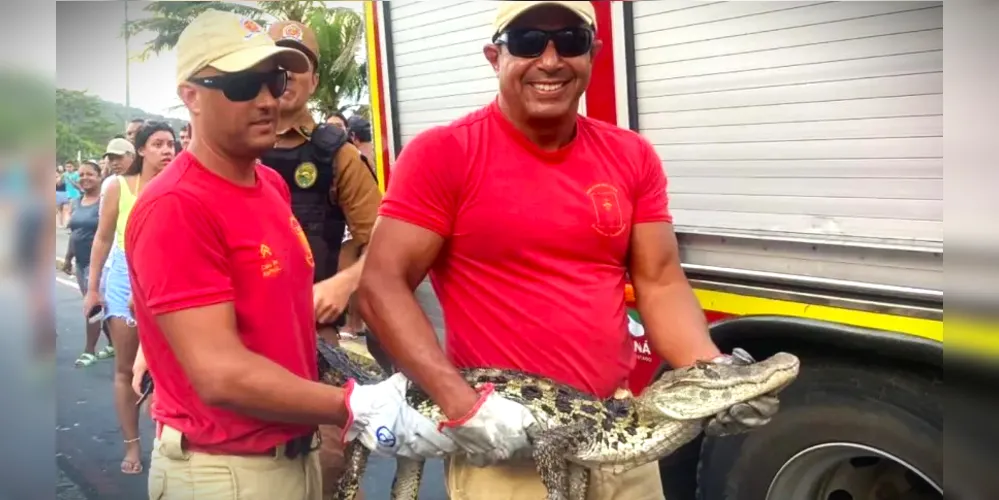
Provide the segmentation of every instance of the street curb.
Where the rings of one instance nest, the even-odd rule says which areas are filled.
[[[370,360],[374,360],[373,356],[369,352],[364,344],[363,337],[356,340],[341,340],[340,345],[345,349]],[[60,269],[63,264],[63,259],[56,256],[55,261],[56,269]]]

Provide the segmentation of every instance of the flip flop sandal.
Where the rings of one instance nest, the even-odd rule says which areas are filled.
[[[87,367],[93,365],[97,361],[97,357],[95,355],[87,353],[82,353],[75,362],[76,367]]]
[[[120,469],[123,474],[132,475],[137,475],[143,473],[143,465],[140,457],[140,460],[136,462],[126,460],[122,460],[120,465]],[[127,444],[137,442],[142,438],[137,438],[130,440],[123,441]]]
[[[134,462],[123,460],[121,463],[120,469],[123,474],[132,475],[137,475],[143,473],[143,464],[140,462]]]
[[[115,349],[111,346],[107,346],[97,352],[95,356],[99,359],[106,359],[114,357],[115,353]]]

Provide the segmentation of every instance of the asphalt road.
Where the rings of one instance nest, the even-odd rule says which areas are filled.
[[[52,366],[39,363],[33,354],[32,330],[28,314],[31,309],[31,302],[24,283],[5,273],[0,280],[0,317],[2,321],[2,333],[0,337],[0,402],[3,406],[0,416],[0,500],[47,500],[53,498],[53,485],[60,491],[59,500],[85,500],[78,487],[54,467],[52,452],[55,448],[55,383],[51,378]]]
[[[57,499],[62,500],[132,500],[146,498],[146,473],[136,476],[123,475],[119,469],[123,446],[114,414],[111,384],[114,361],[106,359],[86,368],[76,368],[73,363],[81,351],[84,339],[84,321],[82,317],[82,299],[74,278],[61,273],[57,274],[56,292],[57,306],[56,314],[58,333],[55,388],[55,443],[57,472],[48,484],[58,483]],[[388,499],[395,467],[394,461],[372,457],[363,484],[365,498],[369,500]],[[446,500],[441,462],[432,461],[427,464],[420,496],[421,500]],[[427,284],[418,289],[418,295],[439,332],[443,332],[439,308]],[[147,416],[139,423],[146,457],[153,438],[153,428]],[[59,234],[57,252],[60,257],[65,254],[66,234]],[[0,464],[8,460],[0,458]]]

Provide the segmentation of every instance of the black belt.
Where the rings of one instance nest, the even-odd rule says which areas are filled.
[[[318,450],[321,444],[321,438],[316,439],[317,444],[313,448],[313,437],[318,436],[318,432],[290,439],[284,445],[284,456],[289,459],[294,459],[306,456],[312,452]],[[280,447],[275,447],[271,452],[276,456],[277,452]]]

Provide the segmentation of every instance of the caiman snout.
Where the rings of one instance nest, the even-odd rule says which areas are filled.
[[[674,420],[692,420],[710,417],[739,403],[748,401],[767,394],[781,391],[796,379],[800,366],[799,358],[789,353],[780,352],[761,361],[746,365],[723,365],[707,363],[699,363],[693,366],[664,373],[662,377],[651,385],[636,401],[647,412],[652,411]]]

